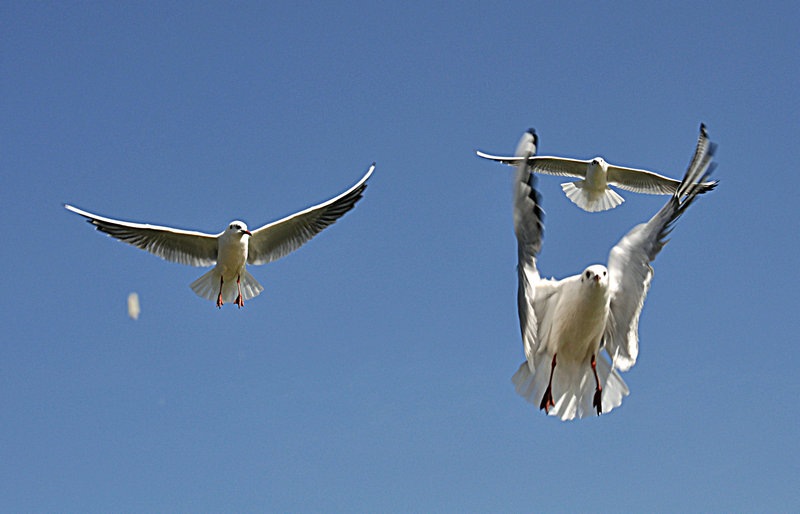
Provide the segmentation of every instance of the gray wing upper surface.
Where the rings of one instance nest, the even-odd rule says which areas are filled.
[[[162,226],[129,222],[104,217],[82,210],[70,205],[64,204],[65,208],[82,216],[99,230],[119,240],[149,252],[168,261],[194,266],[211,266],[216,263],[218,246],[217,239],[218,235],[214,235]]]
[[[371,175],[375,167],[374,162],[361,180],[344,193],[332,199],[264,226],[252,232],[249,244],[248,257],[248,264],[264,264],[278,259],[297,249],[327,227],[334,223],[347,212],[352,209],[362,196],[366,186],[366,181]]]
[[[677,220],[700,194],[707,192],[715,186],[717,182],[703,182],[713,170],[713,159],[716,146],[708,141],[705,127],[701,125],[701,132],[695,153],[684,177],[673,196],[648,222],[638,225],[628,232],[610,252],[608,264],[611,296],[611,317],[604,336],[605,348],[617,368],[624,371],[635,363],[638,353],[638,321],[653,273],[650,264],[667,242],[667,238]]]

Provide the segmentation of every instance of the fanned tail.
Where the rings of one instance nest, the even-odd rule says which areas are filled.
[[[596,387],[594,376],[589,362],[579,363],[559,360],[553,375],[552,394],[555,404],[547,414],[559,417],[563,421],[597,415],[596,409],[592,404]],[[533,373],[527,361],[523,362],[511,380],[516,385],[516,392],[529,402],[538,406],[548,384],[550,368],[550,358],[541,358]],[[606,413],[621,405],[623,397],[629,394],[628,388],[618,372],[614,370],[604,357],[598,356],[596,360],[596,368],[602,389],[601,398],[602,413]]]
[[[264,289],[258,281],[245,269],[242,273],[240,279],[241,289],[243,300],[248,300],[259,295]]]
[[[583,180],[561,184],[562,189],[570,200],[582,209],[589,212],[598,212],[611,209],[623,203],[624,199],[617,193],[613,190],[607,187],[602,193],[598,193],[585,189]]]
[[[216,268],[212,268],[211,270],[200,277],[191,284],[190,287],[196,294],[202,298],[212,301],[216,301],[219,290],[220,274]]]
[[[220,281],[221,275],[217,268],[213,268],[193,282],[190,286],[195,293],[202,298],[216,302],[219,291]],[[264,289],[257,280],[245,269],[240,276],[240,285],[243,300],[248,300],[260,294]],[[238,295],[238,290],[235,277],[234,279],[223,282],[222,295],[223,303],[230,303],[234,301]]]

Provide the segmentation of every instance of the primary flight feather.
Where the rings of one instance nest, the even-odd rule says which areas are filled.
[[[91,213],[65,203],[65,208],[84,217],[100,231],[169,261],[200,267],[215,267],[191,284],[192,290],[201,297],[215,302],[218,307],[232,301],[240,307],[248,300],[260,294],[264,289],[246,269],[247,264],[264,264],[280,258],[297,249],[354,207],[361,198],[375,167],[374,162],[363,177],[347,191],[332,199],[251,231],[243,221],[232,221],[224,231],[218,234],[210,234],[161,226],[116,220]]]
[[[650,264],[662,248],[676,220],[697,197],[715,186],[717,182],[704,182],[712,171],[715,145],[709,142],[705,129],[702,125],[695,153],[684,177],[666,204],[648,221],[631,229],[610,252],[607,266],[597,264],[588,267],[580,274],[559,280],[541,278],[537,265],[543,229],[540,201],[530,163],[530,156],[535,155],[535,134],[531,131],[522,138],[517,154],[521,157],[514,177],[514,223],[518,246],[518,311],[526,360],[512,378],[518,393],[547,412],[564,420],[609,412],[620,404],[629,391],[619,372],[628,370],[636,361],[638,353],[638,322],[653,272]]]

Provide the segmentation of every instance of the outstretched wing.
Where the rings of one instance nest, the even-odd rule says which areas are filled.
[[[497,156],[489,154],[476,150],[476,154],[480,157],[513,166],[517,166],[526,161],[530,171],[543,174],[581,178],[585,178],[588,165],[592,161],[584,160],[578,160],[558,157],[542,156],[516,156],[512,157],[508,156]]]
[[[376,166],[374,162],[361,180],[348,190],[335,198],[259,228],[253,231],[249,242],[248,257],[248,264],[264,264],[278,259],[297,249],[327,227],[335,222],[348,211],[352,209],[362,196],[368,179]]]
[[[514,202],[513,206],[515,234],[518,242],[518,311],[524,348],[528,364],[535,367],[538,351],[542,343],[538,333],[539,319],[544,313],[548,299],[556,292],[555,281],[541,279],[537,267],[537,255],[541,248],[544,212],[541,207],[540,195],[535,188],[535,176],[530,169],[530,157],[534,155],[536,150],[536,137],[532,129],[523,136],[517,149],[517,153],[522,159],[515,172],[513,191]]]
[[[610,252],[608,265],[611,297],[611,316],[604,335],[604,346],[616,368],[625,371],[635,363],[638,353],[638,320],[653,273],[650,264],[666,243],[675,222],[699,195],[716,186],[717,182],[703,183],[713,171],[713,159],[716,146],[708,141],[704,125],[701,125],[701,131],[696,150],[685,175],[672,197],[649,221],[632,228]]]
[[[535,175],[530,172],[526,164],[521,164],[515,175],[514,200],[514,211],[515,231],[518,243],[518,312],[525,355],[530,365],[535,366],[539,349],[546,342],[541,340],[538,331],[540,319],[545,315],[548,301],[557,291],[557,281],[542,279],[537,268],[537,255],[541,248],[541,241],[543,230],[543,219],[544,213],[540,205],[540,196],[535,187]]]
[[[167,227],[129,222],[111,219],[87,212],[65,203],[65,208],[84,217],[99,230],[119,240],[147,251],[166,260],[183,264],[195,266],[211,266],[216,264],[218,247],[217,236],[194,231],[188,231]]]
[[[673,195],[677,192],[681,182],[651,171],[613,165],[609,165],[607,169],[607,183],[629,191],[640,193],[660,195]],[[701,184],[701,189],[698,194],[709,191],[715,187],[716,182],[705,182]],[[698,148],[700,148],[701,140],[705,137],[702,132],[698,140]]]
[[[607,183],[629,191],[640,193],[664,195],[669,194],[674,194],[677,190],[681,182],[647,170],[646,170],[609,165],[607,171]]]

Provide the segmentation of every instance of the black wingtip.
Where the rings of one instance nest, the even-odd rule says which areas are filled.
[[[534,202],[534,212],[541,230],[543,228],[543,224],[545,213],[541,206],[542,201],[542,197],[536,188],[536,178],[534,173],[530,173],[527,183],[531,190],[528,196]]]
[[[534,146],[538,146],[538,136],[534,128],[529,128],[527,132],[532,136]]]
[[[702,136],[707,138],[708,136],[706,126],[705,124],[701,122],[700,127],[700,132]]]
[[[718,179],[713,181],[703,182],[701,185],[700,183],[699,194],[702,194],[713,190],[718,186],[720,181]]]

